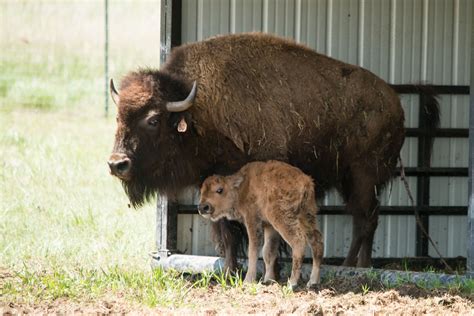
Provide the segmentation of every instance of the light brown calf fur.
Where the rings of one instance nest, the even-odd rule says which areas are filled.
[[[279,161],[248,163],[235,174],[228,176],[221,176],[215,175],[207,178],[201,188],[201,197],[198,209],[201,215],[214,221],[224,218],[243,222],[247,230],[249,239],[248,255],[249,261],[245,282],[255,282],[259,242],[262,229],[264,234],[263,255],[266,273],[263,281],[275,280],[274,265],[278,255],[279,233],[292,249],[292,270],[289,282],[292,287],[296,286],[299,280],[306,243],[311,246],[313,258],[313,265],[308,287],[320,282],[320,266],[323,254],[323,243],[321,234],[317,229],[316,216],[318,210],[315,199],[313,180],[297,168]]]

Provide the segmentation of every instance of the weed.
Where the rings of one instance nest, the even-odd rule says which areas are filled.
[[[433,273],[440,272],[436,270],[433,266],[429,265],[425,267],[424,267],[422,271],[428,273]]]
[[[427,281],[423,279],[416,281],[416,285],[420,288],[424,289],[428,289],[429,287],[429,285]]]
[[[245,288],[246,292],[252,295],[257,295],[258,291],[261,286],[261,283],[257,283],[253,282],[252,283],[246,284]]]
[[[208,270],[204,271],[199,275],[199,279],[193,284],[193,287],[202,288],[208,288],[210,285],[211,281],[213,277],[213,272],[207,271]]]
[[[231,286],[231,287],[238,288],[242,288],[243,284],[242,271],[240,270],[236,272],[238,273],[233,273],[229,275],[228,279]]]
[[[461,290],[462,292],[471,294],[474,293],[474,279],[470,278],[471,279],[466,279],[465,281],[461,283]]]
[[[288,284],[281,286],[281,291],[283,298],[287,298],[293,295],[294,294],[292,286],[288,283]]]
[[[213,274],[213,278],[215,279],[222,289],[226,289],[227,287],[228,272],[221,270],[220,272],[216,272]]]
[[[409,264],[409,260],[407,258],[403,258],[401,265],[402,265],[403,270],[407,272],[410,271]]]
[[[326,283],[330,281],[336,277],[336,272],[331,270],[329,271],[328,271],[323,275],[321,277],[321,281],[322,283]]]
[[[440,288],[444,287],[444,286],[440,279],[438,278],[433,278],[430,282],[429,286],[433,288]]]
[[[368,294],[369,290],[370,292],[370,287],[366,284],[365,284],[361,286],[362,291],[362,295],[364,295]]]
[[[378,280],[380,276],[380,274],[376,271],[372,269],[369,269],[366,273],[366,275],[371,282],[374,282]]]

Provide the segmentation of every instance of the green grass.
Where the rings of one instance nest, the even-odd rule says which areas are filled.
[[[21,266],[25,263],[39,269],[44,269],[53,264],[88,267],[105,267],[109,265],[147,266],[147,253],[154,249],[154,205],[138,210],[128,208],[128,201],[118,181],[108,174],[106,162],[113,140],[114,119],[105,119],[100,115],[100,111],[67,109],[50,112],[42,112],[20,109],[0,112],[0,146],[2,153],[0,164],[0,218],[0,265],[12,267]]]
[[[101,72],[102,68],[99,60],[91,61],[74,55],[67,51],[61,53],[44,51],[44,56],[39,56],[32,50],[21,50],[21,58],[17,58],[18,48],[4,48],[3,52],[7,56],[2,59],[1,64],[2,71],[0,75],[0,104],[3,110],[23,108],[27,109],[48,110],[73,107],[79,104],[94,106],[102,95],[103,81]],[[52,58],[55,62],[51,64],[43,61]]]
[[[182,305],[187,292],[195,286],[188,281],[180,274],[174,271],[164,271],[158,268],[152,272],[134,271],[129,271],[117,268],[113,268],[106,270],[88,270],[78,269],[72,271],[60,268],[50,273],[42,273],[30,271],[26,269],[16,274],[14,278],[7,280],[3,286],[3,292],[7,299],[20,300],[25,303],[49,302],[59,299],[68,299],[74,301],[91,301],[110,294],[124,297],[129,300],[153,307],[158,305],[163,306],[178,306]]]
[[[192,300],[188,300],[188,295],[191,290],[200,290],[207,291],[212,285],[223,291],[233,288],[238,290],[242,293],[246,291],[255,291],[262,286],[260,283],[244,284],[241,274],[233,275],[218,273],[207,272],[196,277],[171,270],[165,271],[159,268],[152,271],[131,270],[117,267],[110,267],[106,269],[85,269],[81,268],[69,269],[64,266],[58,266],[49,272],[32,271],[25,265],[22,270],[9,277],[3,283],[2,292],[5,300],[19,301],[29,304],[51,302],[58,299],[65,299],[81,302],[92,301],[108,295],[123,297],[127,300],[152,307],[193,307]]]
[[[0,190],[0,267],[5,267],[12,271],[56,271],[58,267],[69,269],[91,269],[115,267],[148,271],[148,252],[154,250],[154,206],[150,205],[138,210],[131,209],[119,182],[108,174],[106,162],[113,144],[115,124],[113,107],[108,118],[104,118],[103,1],[7,1],[0,2],[0,18],[2,25],[0,32]],[[150,44],[159,33],[150,32],[150,25],[156,25],[157,6],[143,0],[123,3],[111,2],[111,35],[121,30],[120,42],[110,39],[110,63],[111,75],[119,77],[139,65],[156,65],[158,46]]]

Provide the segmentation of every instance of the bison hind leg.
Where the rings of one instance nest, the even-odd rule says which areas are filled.
[[[351,167],[351,176],[346,180],[351,181],[345,185],[347,191],[343,193],[347,198],[346,208],[352,215],[352,241],[347,255],[343,265],[348,266],[368,267],[371,265],[372,245],[378,222],[379,211],[377,194],[380,182],[379,175],[373,170],[377,169],[358,164]]]

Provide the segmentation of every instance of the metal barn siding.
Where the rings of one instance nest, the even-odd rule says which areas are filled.
[[[395,84],[408,84],[420,82],[450,85],[469,85],[471,34],[473,15],[473,0],[318,0],[220,0],[181,0],[181,43],[198,41],[219,34],[255,31],[263,31],[294,39],[332,57],[367,68],[389,82]],[[416,223],[414,217],[409,215],[381,215],[374,243],[374,257],[411,257],[416,255],[415,242]],[[466,256],[466,216],[443,216],[431,215],[429,219],[429,233],[438,244],[443,255],[451,257]],[[211,255],[215,253],[209,234],[209,224],[197,215],[178,215],[178,249],[191,254]],[[325,257],[343,257],[347,252],[351,237],[351,217],[346,215],[324,215],[319,217],[326,244]],[[467,206],[467,177],[432,177],[430,181],[430,205],[445,206]],[[467,167],[468,139],[450,138],[437,138],[432,156],[432,165],[438,167]],[[441,127],[468,128],[469,97],[443,95],[441,99]],[[410,205],[407,194],[401,182],[397,177],[381,195],[382,205],[399,206]],[[407,127],[418,127],[419,115],[419,96],[406,94],[400,96],[405,110]],[[418,138],[407,137],[401,154],[405,167],[416,167],[418,160]],[[198,204],[197,190],[192,189],[179,198],[181,204]],[[320,203],[324,205],[336,205],[342,203],[340,198],[333,191]],[[413,196],[417,193],[417,177],[408,177]],[[430,245],[428,255],[437,256]]]

